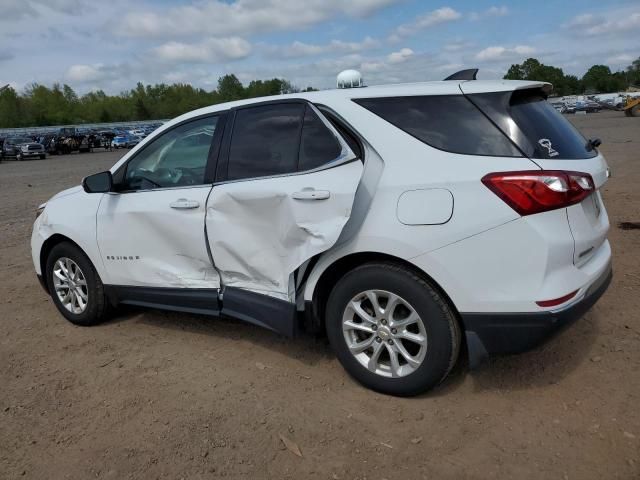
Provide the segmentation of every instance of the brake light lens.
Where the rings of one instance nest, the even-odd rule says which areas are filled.
[[[595,184],[590,174],[578,172],[549,170],[534,170],[532,171],[498,172],[489,174],[482,178],[482,182],[492,191],[519,214],[525,216],[566,207],[579,203],[595,191]]]

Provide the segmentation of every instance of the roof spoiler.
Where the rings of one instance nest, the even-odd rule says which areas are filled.
[[[451,75],[444,79],[444,81],[455,80],[476,80],[477,74],[479,69],[476,68],[472,69],[467,69],[459,71]]]

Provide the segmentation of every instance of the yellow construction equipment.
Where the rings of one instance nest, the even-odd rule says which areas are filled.
[[[640,117],[640,97],[635,97],[627,96],[625,104],[623,108],[625,115],[629,117]]]

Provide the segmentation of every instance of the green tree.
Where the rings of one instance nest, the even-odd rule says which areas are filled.
[[[0,92],[0,128],[7,128],[17,126],[23,126],[24,116],[21,99],[13,88],[10,87]]]
[[[631,65],[628,66],[626,70],[627,74],[627,79],[629,84],[640,87],[640,57],[633,61]]]
[[[221,77],[218,81],[218,85],[217,92],[222,102],[237,100],[244,98],[245,90],[242,84],[236,76],[232,74]]]
[[[511,66],[503,78],[509,80],[522,80],[524,79],[524,75],[522,69],[522,67],[518,64],[512,64]]]
[[[521,64],[512,64],[504,77],[505,79],[516,80],[527,80],[544,81],[553,84],[555,93],[559,95],[565,95],[577,93],[579,89],[577,82],[577,78],[572,76],[566,76],[561,68],[545,65],[534,58],[528,58]]]
[[[604,65],[594,65],[585,73],[582,79],[583,86],[586,92],[592,91],[596,93],[608,92],[614,90],[614,83],[612,77],[612,73],[609,67]]]

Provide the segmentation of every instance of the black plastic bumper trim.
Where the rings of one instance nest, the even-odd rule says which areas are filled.
[[[219,289],[165,288],[129,286],[105,285],[105,294],[113,305],[123,304],[157,309],[215,316],[226,316],[257,325],[288,337],[294,337],[298,331],[297,313],[295,304],[287,301],[261,294],[233,287],[226,287],[219,301]]]
[[[606,291],[612,279],[612,269],[610,264],[596,281],[591,284],[582,299],[564,309],[557,311],[522,313],[460,313],[465,330],[471,368],[477,367],[487,356],[499,354],[508,354],[521,353],[536,347],[579,319],[589,310]]]
[[[297,333],[297,313],[295,304],[284,300],[253,292],[233,287],[226,287],[223,292],[222,315],[227,316],[251,323],[273,331],[287,337],[294,337]]]
[[[111,303],[115,305],[121,304],[175,311],[209,315],[217,315],[221,312],[218,297],[218,289],[165,288],[104,285],[105,292]]]

